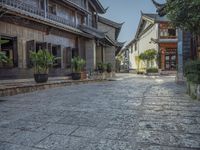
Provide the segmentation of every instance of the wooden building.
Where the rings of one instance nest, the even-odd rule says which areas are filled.
[[[33,72],[30,63],[30,59],[29,57],[30,51],[37,51],[40,49],[46,49],[55,56],[61,58],[56,61],[56,65],[50,70],[50,76],[59,76],[71,74],[71,57],[79,56],[86,60],[86,70],[94,70],[96,66],[96,48],[100,40],[105,38],[106,36],[105,32],[98,29],[98,14],[104,14],[106,11],[98,0],[0,0],[0,39],[8,42],[0,44],[0,51],[5,52],[7,56],[11,59],[11,63],[0,66],[0,79],[23,78],[27,78],[32,77]]]
[[[111,63],[113,67],[114,71],[115,70],[115,66],[116,62],[115,61],[115,57],[119,51],[124,45],[124,42],[120,42],[118,41],[118,37],[122,27],[123,23],[117,23],[113,21],[108,19],[101,16],[99,16],[98,19],[98,29],[104,32],[105,33],[105,37],[99,41],[99,43],[97,47],[97,53],[96,62],[99,63]]]

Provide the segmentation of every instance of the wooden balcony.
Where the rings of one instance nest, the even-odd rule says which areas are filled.
[[[73,27],[76,27],[75,23],[73,21],[69,20],[66,19],[44,11],[44,10],[38,8],[26,3],[22,0],[0,0],[0,6],[4,8],[10,9],[10,11],[21,10],[30,14],[36,15],[40,17],[43,17],[45,21],[46,19],[48,22],[48,19],[52,21],[54,21],[58,23],[62,23],[61,24]]]
[[[167,35],[169,36],[160,36],[160,39],[177,39],[179,37],[175,36],[171,36]]]

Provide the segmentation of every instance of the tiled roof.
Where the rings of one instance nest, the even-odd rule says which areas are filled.
[[[91,2],[93,2],[97,9],[99,13],[103,14],[106,13],[107,8],[106,10],[99,1],[100,0],[91,0]]]
[[[157,14],[144,13],[143,15],[142,13],[143,16],[148,18],[154,21],[159,22],[169,22],[170,20],[165,16],[162,17]]]
[[[118,23],[108,19],[101,16],[98,16],[98,21],[105,24],[113,27],[116,28],[116,36],[115,34],[117,40],[117,37],[118,39],[119,34],[124,23]]]
[[[105,36],[105,32],[103,32],[97,29],[84,25],[80,25],[79,28],[80,30],[88,34],[90,34],[97,38],[101,38],[99,39],[105,38],[106,34]]]

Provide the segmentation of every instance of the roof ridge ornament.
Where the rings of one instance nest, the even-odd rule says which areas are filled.
[[[161,4],[157,2],[154,0],[152,0],[153,4],[157,7],[156,8],[161,7],[165,4]]]
[[[160,17],[161,15],[161,17],[166,15],[166,10],[165,12],[166,4],[161,4],[157,2],[154,0],[152,0],[153,3],[157,9],[157,11],[159,15]]]

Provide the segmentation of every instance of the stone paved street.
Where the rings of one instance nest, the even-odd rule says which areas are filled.
[[[2,97],[0,103],[0,150],[191,150],[200,149],[200,102],[191,100],[185,93],[185,86],[181,85],[175,85],[173,77],[160,77],[154,78],[129,75],[120,75],[120,79],[116,81],[112,81],[97,83],[70,86],[9,97]]]

